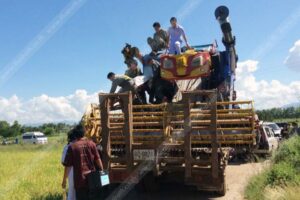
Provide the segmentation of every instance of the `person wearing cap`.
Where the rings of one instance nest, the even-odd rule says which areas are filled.
[[[189,50],[190,47],[187,41],[187,39],[183,27],[181,26],[177,23],[177,19],[174,17],[173,16],[170,20],[171,26],[168,30],[169,39],[168,43],[169,47],[169,53],[172,54],[181,54],[182,41],[182,37],[184,39],[186,46]]]
[[[110,93],[115,93],[118,86],[120,87],[119,91],[116,93],[121,93],[131,91],[134,93],[135,93],[136,89],[135,84],[133,79],[126,75],[116,75],[115,73],[111,72],[109,72],[107,76],[108,79],[112,81],[112,85],[110,91]]]
[[[126,70],[125,75],[133,79],[134,82],[136,87],[136,93],[138,96],[140,100],[143,104],[145,104],[147,103],[145,91],[147,89],[144,86],[144,84],[140,85],[140,87],[138,87],[139,83],[138,78],[141,77],[144,82],[145,78],[143,78],[143,74],[141,70],[138,66],[138,62],[135,60],[133,60],[129,62],[129,68]]]
[[[138,62],[135,60],[133,60],[129,62],[129,64],[128,68],[125,72],[125,75],[131,78],[134,78],[138,76],[143,75],[143,74],[141,70],[138,66]]]
[[[150,46],[152,50],[152,52],[156,53],[157,52],[167,48],[168,44],[168,35],[167,31],[163,30],[159,22],[154,22],[153,27],[155,31],[155,32],[152,39],[150,36],[147,40],[147,41]]]

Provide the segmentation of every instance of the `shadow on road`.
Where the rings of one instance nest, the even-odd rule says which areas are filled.
[[[213,199],[219,197],[219,195],[215,193],[211,192],[207,192],[197,191],[195,187],[191,186],[187,186],[179,183],[161,183],[156,191],[151,192],[147,192],[147,193],[139,191],[135,189],[129,192],[125,199],[128,200],[138,199],[149,200],[157,199],[158,200],[169,200],[167,199],[174,200],[184,200],[188,199],[191,200],[195,199],[200,200],[204,200]]]

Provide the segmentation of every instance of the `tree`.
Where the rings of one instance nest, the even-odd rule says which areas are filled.
[[[12,137],[17,136],[21,134],[21,125],[17,122],[19,121],[14,121],[13,125],[11,126],[9,131],[10,135],[9,133],[10,137]]]
[[[50,135],[54,134],[55,133],[55,129],[52,127],[46,127],[44,130],[44,134],[49,136]]]
[[[295,118],[299,118],[300,116],[300,107],[297,108],[293,107],[289,107],[287,108],[275,108],[263,110],[258,110],[257,113],[259,117],[259,119],[266,121],[272,121],[275,119],[280,119]]]
[[[9,130],[10,126],[8,122],[4,121],[0,121],[0,135],[4,137],[8,137],[9,135]]]

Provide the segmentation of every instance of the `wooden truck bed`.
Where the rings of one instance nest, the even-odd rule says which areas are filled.
[[[103,150],[103,163],[105,168],[110,170],[111,182],[119,182],[128,181],[129,178],[136,181],[140,180],[141,171],[153,171],[154,176],[175,177],[187,184],[195,185],[200,189],[217,191],[221,193],[225,193],[225,169],[231,147],[245,147],[255,145],[255,141],[254,110],[252,101],[226,102],[216,102],[216,90],[202,91],[184,92],[182,102],[170,104],[148,105],[132,105],[132,94],[100,94],[100,106],[95,106],[86,118],[85,123],[87,131],[87,136],[101,143]],[[111,97],[120,99],[122,110],[118,111],[111,111],[110,104]],[[204,96],[206,102],[192,102],[192,99],[203,98]],[[239,105],[240,109],[231,109],[232,105]],[[147,165],[146,169],[142,168],[143,165]]]

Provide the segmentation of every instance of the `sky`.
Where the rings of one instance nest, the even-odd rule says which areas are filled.
[[[256,109],[260,109],[283,106],[300,101],[300,1],[296,0],[263,0],[259,1],[247,0],[240,1],[230,0],[226,1],[210,0],[126,0],[113,0],[109,1],[97,0],[47,0],[43,1],[35,0],[0,0],[0,120],[6,120],[10,122],[17,120],[23,123],[37,123],[79,120],[89,103],[98,101],[97,94],[100,91],[108,92],[111,83],[106,79],[107,72],[123,73],[126,68],[123,62],[121,50],[125,43],[129,43],[138,47],[145,53],[150,52],[145,39],[153,34],[152,23],[158,20],[166,30],[169,25],[169,19],[173,16],[177,17],[179,22],[185,29],[189,43],[193,45],[210,43],[217,39],[220,51],[224,49],[221,41],[222,35],[220,28],[214,16],[214,10],[220,5],[226,5],[230,10],[230,20],[236,40],[236,47],[239,58],[236,84],[238,99],[242,100],[249,99],[254,100]]]

